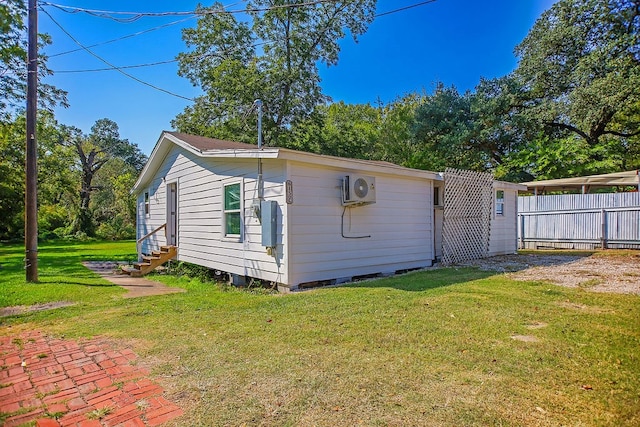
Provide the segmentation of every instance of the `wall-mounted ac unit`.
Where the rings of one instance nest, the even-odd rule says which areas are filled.
[[[375,182],[375,178],[370,176],[356,175],[348,175],[343,179],[342,192],[342,205],[346,206],[351,205],[362,205],[375,203],[376,199]]]

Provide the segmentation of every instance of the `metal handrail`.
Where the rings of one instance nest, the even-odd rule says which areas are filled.
[[[150,237],[159,231],[164,228],[165,230],[165,239],[166,237],[166,229],[167,223],[163,224],[147,234],[136,241],[136,248],[138,256],[139,258],[141,255],[141,243],[146,239]]]

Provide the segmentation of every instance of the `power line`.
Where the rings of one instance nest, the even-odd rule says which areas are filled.
[[[87,46],[87,48],[91,48],[108,44],[134,37],[168,27],[188,21],[196,17],[196,15],[185,18],[143,30],[130,34],[113,39]],[[82,48],[78,48],[71,50],[50,55],[47,56],[51,58],[68,54],[83,50]],[[224,8],[231,7],[244,2],[241,1],[224,6]]]
[[[87,46],[85,48],[91,48],[113,43],[154,31],[185,22],[192,19],[196,16],[194,11],[194,15],[189,17],[143,30],[113,39]],[[392,14],[435,2],[437,0],[429,0],[392,10],[384,12],[374,15],[375,18]],[[126,66],[122,66],[119,68],[138,68],[148,66],[154,66],[174,62],[177,60],[167,60],[167,61],[145,64]],[[105,71],[110,70],[110,68],[105,69],[77,70],[70,70],[56,71],[59,73],[67,73]],[[84,50],[84,48],[80,47],[79,48],[48,55],[49,58],[60,56]],[[50,5],[59,8],[63,8],[68,6],[55,5],[50,3],[43,2],[42,5]],[[238,2],[230,5],[224,6],[225,9],[236,5],[243,2]],[[114,13],[130,13],[128,12],[111,12]],[[72,12],[62,9],[66,12],[71,13],[78,13]],[[175,12],[179,14],[184,12]]]
[[[174,59],[172,60],[160,61],[158,62],[141,64],[122,66],[116,68],[112,67],[106,68],[88,69],[74,70],[51,70],[55,73],[64,74],[75,73],[94,72],[113,71],[119,69],[127,69],[138,68],[149,67],[167,64],[177,62],[179,59]],[[82,48],[77,50],[83,50]]]
[[[42,2],[40,6],[49,6],[54,7],[68,13],[85,13],[97,17],[111,19],[120,22],[127,23],[134,22],[144,17],[184,16],[198,16],[212,14],[230,13],[231,14],[248,13],[265,12],[273,10],[303,7],[326,3],[333,3],[337,0],[315,0],[311,1],[289,4],[277,5],[261,8],[249,8],[232,10],[222,9],[198,9],[194,11],[178,11],[156,12],[134,12],[114,11],[89,9],[63,5],[47,2]],[[132,15],[127,18],[117,18],[111,15]]]
[[[392,14],[410,9],[436,2],[436,0],[427,0],[429,1],[425,1],[418,3],[414,4],[403,7],[389,11],[380,13],[375,15],[374,17],[376,18]]]
[[[117,68],[121,69],[140,68],[163,65],[180,61],[177,59],[170,59],[172,60],[167,60],[150,63],[137,64],[124,66],[104,68],[95,69],[73,70],[51,70],[55,73],[73,73],[92,72],[113,71]],[[199,55],[193,53],[184,55],[199,59],[201,59],[213,56],[218,56],[224,59],[223,54],[213,53],[207,53]],[[264,41],[251,45],[253,48],[268,44],[273,42]],[[222,53],[227,55],[244,48],[240,46],[235,49],[230,50]],[[82,47],[76,50],[84,50]]]
[[[158,26],[89,46],[84,46],[66,30],[45,10],[41,7],[40,9],[69,37],[77,44],[80,48],[52,55],[50,57],[58,56],[78,51],[82,49],[110,67],[109,68],[78,70],[60,70],[55,72],[62,73],[100,72],[114,70],[142,84],[157,90],[179,98],[191,101],[196,101],[192,98],[183,96],[151,84],[123,71],[125,69],[148,67],[162,65],[179,61],[177,59],[141,64],[122,66],[115,66],[89,49],[91,48],[115,42],[160,29],[189,20],[198,15],[204,15],[214,13],[224,13],[255,12],[286,8],[299,7],[331,2],[336,0],[319,0],[286,5],[279,5],[266,8],[257,8],[232,11],[226,11],[224,8],[234,6],[242,2],[234,3],[219,10],[184,12],[168,12],[148,13],[101,11],[72,7],[45,2],[40,4],[55,7],[69,13],[78,13],[83,12],[99,16],[96,14],[134,14],[139,18],[143,16],[148,16],[193,15],[187,18]],[[376,18],[389,15],[435,2],[437,0],[429,0],[373,15]],[[253,45],[254,48],[271,42],[263,42]],[[100,15],[100,17],[108,17],[105,15]],[[212,55],[200,55],[206,57]]]
[[[168,90],[164,89],[142,80],[124,71],[120,68],[112,64],[95,53],[83,45],[74,37],[51,16],[46,10],[42,10],[52,21],[55,24],[69,37],[80,47],[88,53],[115,70],[128,77],[142,84],[154,89],[179,98],[190,101],[194,102],[194,99],[177,94]]]
[[[192,19],[196,16],[193,16],[186,18],[161,25],[144,30],[139,31],[135,33],[130,34],[113,39],[87,46],[87,48],[91,48],[108,44],[116,42],[137,36],[154,31],[178,24]],[[83,50],[82,48],[75,49],[50,55],[47,57],[51,58],[68,54]]]
[[[196,99],[187,97],[184,96],[159,87],[138,78],[122,70],[122,68],[130,68],[136,66],[122,67],[118,67],[96,54],[81,43],[72,35],[45,10],[42,10],[51,20],[58,27],[82,49],[110,67],[110,68],[104,70],[112,70],[117,71],[129,78],[139,83],[175,97],[194,102],[196,102]],[[225,105],[228,103],[220,102],[216,102],[209,100],[205,100],[206,103],[218,105]],[[254,45],[254,47],[266,44],[269,42],[262,42]],[[177,60],[172,60],[168,61],[163,61],[156,64],[173,62]],[[155,65],[155,64],[143,64],[139,66],[146,66]],[[198,55],[201,57],[211,56],[210,54],[208,55]]]
[[[126,23],[136,21],[143,17],[183,16],[188,15],[190,19],[196,16],[212,14],[229,13],[235,14],[237,13],[264,12],[272,10],[310,6],[318,4],[329,3],[335,2],[335,0],[317,0],[292,4],[276,5],[263,8],[250,8],[231,10],[225,8],[239,4],[241,1],[217,10],[209,9],[198,9],[194,11],[178,11],[156,12],[132,12],[101,10],[96,10],[63,5],[47,2],[42,2],[40,6],[49,6],[57,8],[67,13],[85,13],[97,17],[110,19]],[[380,17],[396,13],[435,2],[437,0],[428,0],[374,15],[374,17]],[[133,15],[129,18],[116,18],[110,15]]]

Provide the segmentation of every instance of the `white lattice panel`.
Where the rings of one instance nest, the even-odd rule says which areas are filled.
[[[446,265],[468,260],[486,257],[489,249],[490,225],[492,206],[493,179],[492,174],[447,168],[443,177],[445,182],[444,193],[443,236],[442,240],[443,248],[442,262]]]

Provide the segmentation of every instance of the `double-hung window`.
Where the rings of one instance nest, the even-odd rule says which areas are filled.
[[[241,213],[242,207],[242,187],[240,182],[237,182],[224,185],[223,195],[224,203],[223,217],[224,237],[241,238],[242,226],[242,217]]]
[[[504,191],[502,190],[498,190],[497,192],[496,190],[496,195],[495,210],[496,216],[503,216],[504,214]]]
[[[149,191],[145,191],[144,194],[144,211],[145,217],[149,217],[150,215],[150,198]]]

